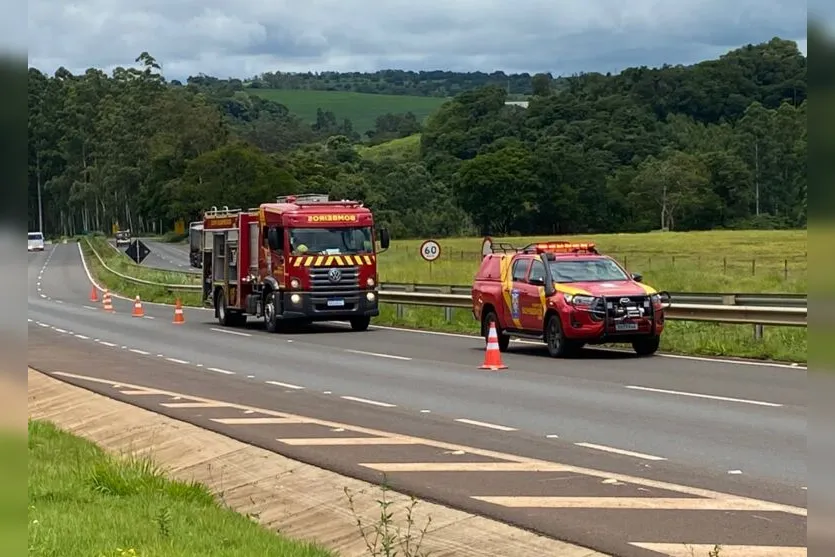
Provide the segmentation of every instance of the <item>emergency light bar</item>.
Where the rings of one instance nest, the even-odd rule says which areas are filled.
[[[565,241],[559,242],[538,243],[529,245],[525,250],[537,253],[580,253],[597,254],[596,244],[592,242],[575,243]]]

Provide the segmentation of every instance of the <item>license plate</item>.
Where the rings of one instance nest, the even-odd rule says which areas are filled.
[[[331,299],[327,301],[327,306],[330,307],[343,307],[345,304],[344,300],[340,299]]]
[[[638,323],[616,323],[615,326],[616,331],[633,331],[638,329]]]

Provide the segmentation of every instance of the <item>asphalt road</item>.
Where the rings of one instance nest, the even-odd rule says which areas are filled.
[[[190,266],[189,257],[188,244],[179,243],[175,244],[156,241],[144,238],[138,238],[150,249],[150,253],[142,263],[143,265],[159,269],[183,272],[198,273],[201,271]],[[118,250],[124,252],[127,246],[120,246]],[[115,240],[111,240],[109,243],[115,247]]]
[[[630,354],[590,351],[578,360],[552,360],[541,347],[518,343],[503,358],[509,369],[501,373],[477,370],[483,356],[483,340],[460,336],[409,332],[380,328],[357,334],[340,325],[311,327],[293,334],[268,335],[257,322],[242,329],[220,329],[208,310],[186,309],[186,325],[174,326],[172,307],[145,303],[146,318],[131,318],[132,301],[114,299],[115,314],[104,314],[99,303],[89,302],[90,285],[75,244],[55,246],[43,254],[30,254],[29,329],[29,365],[47,372],[64,371],[83,377],[62,379],[212,428],[279,452],[356,476],[385,470],[395,487],[609,553],[643,556],[674,553],[683,544],[723,544],[727,555],[734,545],[774,545],[775,555],[794,555],[783,546],[806,547],[806,370],[672,357],[637,358]],[[550,464],[552,471],[500,471],[451,463],[443,469],[426,465],[439,455],[420,443],[402,444],[340,440],[341,445],[322,445],[334,430],[364,427],[468,448],[448,452],[475,456],[477,448],[502,453],[498,460],[527,459]],[[308,420],[327,420],[343,427],[292,434],[284,432],[304,424],[221,424],[210,421],[230,409],[229,403],[296,414]],[[224,402],[217,407],[162,407],[160,397],[120,394],[113,381]],[[722,501],[730,496],[752,498],[761,502]],[[693,502],[702,489],[713,503]],[[275,440],[301,436],[295,444]],[[639,477],[665,484],[642,483]]]

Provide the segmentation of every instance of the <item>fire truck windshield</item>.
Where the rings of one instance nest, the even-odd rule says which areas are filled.
[[[570,259],[553,261],[550,265],[552,274],[555,282],[561,283],[607,281],[621,281],[628,280],[628,276],[613,260],[603,257],[591,259]]]
[[[290,230],[290,247],[292,255],[317,254],[331,255],[350,254],[368,254],[373,253],[372,231],[370,227],[341,227],[337,228],[296,228]]]

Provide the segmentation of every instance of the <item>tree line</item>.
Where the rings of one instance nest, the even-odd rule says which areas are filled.
[[[29,228],[38,227],[37,191],[43,194],[45,233],[64,234],[110,229],[113,223],[139,231],[169,231],[177,218],[196,219],[208,206],[253,207],[284,193],[316,192],[364,200],[397,238],[480,233],[501,234],[535,234],[762,227],[771,228],[806,226],[806,61],[793,42],[777,39],[744,47],[696,65],[629,69],[617,75],[587,74],[569,77],[556,84],[547,76],[528,76],[529,107],[511,106],[506,86],[477,84],[455,95],[422,125],[409,115],[381,115],[371,136],[375,143],[421,131],[419,148],[370,157],[350,121],[321,110],[314,124],[306,124],[284,106],[248,93],[240,81],[195,75],[183,83],[165,81],[154,58],[145,52],[137,58],[140,68],[118,68],[109,76],[94,68],[76,76],[62,68],[50,76],[29,68]]]

